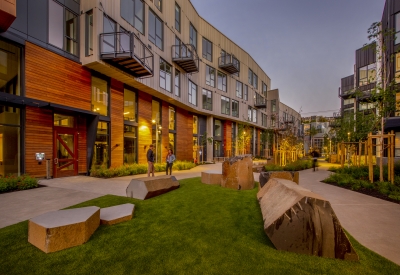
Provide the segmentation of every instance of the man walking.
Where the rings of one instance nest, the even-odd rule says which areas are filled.
[[[154,177],[154,157],[153,146],[152,143],[149,147],[149,150],[147,152],[148,170],[148,174],[147,172],[148,177],[150,177],[150,172],[152,173],[152,177]]]

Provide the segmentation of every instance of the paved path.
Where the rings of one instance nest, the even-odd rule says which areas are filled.
[[[383,256],[400,265],[400,205],[364,195],[359,193],[319,182],[328,176],[327,165],[323,163],[319,170],[314,173],[311,169],[300,172],[300,185],[327,198],[330,202],[343,227],[363,245]],[[12,193],[0,194],[0,228],[28,219],[48,211],[60,209],[107,194],[125,196],[125,190],[131,179],[142,177],[146,175],[131,176],[109,179],[100,179],[82,176],[47,180],[39,182],[46,187]],[[179,179],[201,177],[201,171],[208,170],[221,170],[221,163],[209,165],[202,165],[188,171],[174,171],[173,174]],[[258,179],[259,173],[254,173],[256,181]],[[156,173],[157,176],[165,173]]]

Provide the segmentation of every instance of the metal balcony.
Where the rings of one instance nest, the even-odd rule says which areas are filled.
[[[265,98],[257,98],[259,99],[254,99],[254,107],[259,108],[267,108],[267,102]]]
[[[0,32],[5,32],[9,28],[16,18],[16,0],[15,1],[5,0],[0,0]]]
[[[194,46],[190,44],[182,44],[180,45],[173,45],[172,48],[172,60],[184,70],[185,72],[190,73],[199,72],[199,58],[197,54],[196,50]]]
[[[111,33],[106,33],[100,34],[100,59],[133,76],[139,78],[153,76],[154,74],[154,55],[145,45],[136,34],[123,32],[115,32]]]
[[[222,56],[218,58],[219,69],[220,68],[231,74],[234,74],[240,72],[240,64],[239,60],[234,57],[233,55],[226,54],[224,55],[220,55]]]

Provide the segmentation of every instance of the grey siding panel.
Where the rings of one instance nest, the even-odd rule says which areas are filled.
[[[25,45],[25,41],[27,37],[26,35],[19,32],[10,28],[7,32],[1,33],[0,32],[0,37],[3,37],[10,40],[20,44]]]
[[[65,0],[64,3],[66,7],[75,13],[78,14],[80,13],[80,5],[76,2],[73,0]],[[84,0],[80,0],[82,1]]]
[[[29,1],[28,4],[28,35],[43,42],[47,43],[48,39],[48,0],[37,0],[33,1]]]
[[[19,31],[20,32],[27,34],[28,28],[28,20],[27,22],[28,14],[28,0],[18,0],[17,3],[17,17],[11,26],[11,28],[12,28]]]

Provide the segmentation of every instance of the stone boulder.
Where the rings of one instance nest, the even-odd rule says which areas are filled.
[[[222,175],[221,186],[224,187],[239,190],[247,190],[255,188],[254,187],[253,162],[250,154],[242,157],[233,157],[228,160],[223,162],[222,167]]]
[[[166,175],[165,176],[149,177],[139,178],[131,180],[131,181],[126,190],[127,197],[143,200],[158,196],[168,192],[176,189],[180,187],[180,184],[174,176]]]
[[[259,178],[260,187],[262,188],[271,178],[277,178],[286,179],[297,183],[298,185],[299,183],[299,172],[283,171],[271,171],[269,172],[261,172]]]
[[[208,170],[201,173],[201,182],[205,184],[217,185],[221,185],[222,173],[221,171],[212,170]]]
[[[101,209],[100,212],[100,223],[106,225],[111,225],[131,220],[133,216],[134,210],[134,204],[126,203],[127,204],[118,205]]]
[[[264,222],[264,230],[274,245],[277,249],[287,251],[310,255],[348,260],[359,260],[358,256],[344,232],[344,231],[329,202],[321,196],[301,187],[293,182],[288,180],[276,178],[272,178],[268,182],[257,194]]]
[[[88,241],[100,224],[100,208],[94,206],[88,207],[48,212],[33,218],[29,220],[28,231],[28,242],[29,242],[46,253],[54,252],[82,244]]]

